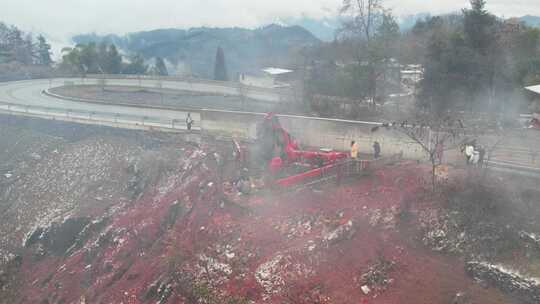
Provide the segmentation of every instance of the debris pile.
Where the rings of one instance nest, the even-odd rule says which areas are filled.
[[[389,275],[395,270],[397,264],[393,261],[389,261],[383,257],[380,257],[377,262],[370,265],[367,270],[363,271],[359,279],[360,287],[363,293],[367,295],[373,292],[377,295],[385,291],[394,281]]]
[[[518,227],[524,223],[516,214],[518,208],[511,208],[510,200],[502,190],[484,186],[473,185],[458,191],[451,191],[442,199],[446,201],[442,208],[435,206],[429,206],[417,212],[422,242],[434,251],[449,253],[465,254],[466,256],[485,259],[491,259],[522,247],[522,240],[531,243],[536,243],[532,234],[520,233]]]
[[[127,164],[127,159],[142,152],[129,140],[113,138],[104,139],[98,138],[91,138],[83,140],[41,150],[39,158],[29,156],[26,161],[17,165],[13,172],[15,177],[6,189],[0,186],[1,205],[5,219],[18,219],[0,221],[0,255],[8,255],[19,250],[23,239],[28,233],[39,228],[50,227],[53,222],[61,223],[70,218],[96,217],[101,215],[106,209],[123,202],[127,202],[129,198]],[[25,163],[32,164],[31,168],[23,167]]]
[[[369,222],[372,227],[380,226],[383,229],[395,229],[397,224],[398,217],[399,211],[397,206],[392,206],[391,208],[383,209],[374,209],[369,211]]]
[[[537,252],[540,251],[540,237],[534,233],[524,232],[526,231],[520,231],[519,233],[519,237],[526,243],[528,247],[530,247]]]
[[[433,209],[420,210],[418,216],[422,233],[422,242],[428,247],[435,251],[442,252],[458,253],[463,251],[466,244],[466,238],[467,234],[459,227],[455,224],[452,224],[447,215],[439,210]]]
[[[345,224],[341,225],[334,230],[330,232],[323,236],[323,241],[327,246],[335,244],[339,242],[353,238],[356,232],[356,229],[354,224],[352,220],[348,220]]]
[[[531,304],[540,302],[540,283],[536,280],[528,278],[497,265],[481,262],[472,261],[466,264],[466,272],[472,277],[477,280],[483,281],[507,293],[515,295],[522,299],[523,303],[529,303]]]

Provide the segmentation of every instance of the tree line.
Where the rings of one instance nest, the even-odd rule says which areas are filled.
[[[118,50],[114,44],[108,44],[104,42],[97,44],[92,42],[87,44],[79,44],[72,48],[64,48],[62,51],[62,61],[60,65],[60,69],[72,73],[85,75],[88,74],[145,74],[160,75],[164,76],[169,75],[165,62],[161,57],[154,58],[154,65],[150,66],[146,63],[144,57],[139,54],[127,57],[122,55]]]
[[[471,8],[465,9],[459,14],[443,17],[435,17],[419,21],[407,38],[413,43],[420,43],[420,49],[425,56],[423,62],[425,70],[424,79],[421,83],[418,98],[420,107],[436,112],[440,112],[455,108],[468,111],[490,111],[499,112],[515,106],[514,102],[522,100],[524,86],[540,83],[540,29],[532,28],[516,20],[503,20],[485,10],[486,0],[471,0]]]
[[[304,55],[308,62],[304,82],[307,99],[316,94],[346,97],[375,106],[384,102],[388,94],[400,91],[400,67],[409,64],[421,65],[424,73],[423,78],[414,90],[418,109],[439,113],[451,110],[470,111],[503,111],[516,105],[516,101],[525,100],[524,86],[540,83],[540,29],[527,26],[516,19],[504,20],[486,11],[486,0],[470,0],[470,6],[457,13],[420,19],[411,30],[401,31],[392,12],[383,7],[383,0],[343,0],[341,12],[344,21],[334,41],[305,51]]]
[[[15,26],[9,26],[0,22],[0,64],[10,64],[15,63],[21,66],[31,66],[54,67],[56,71],[73,74],[79,74],[83,75],[92,73],[97,74],[138,74],[169,75],[164,59],[160,57],[155,57],[153,65],[148,65],[140,53],[133,56],[125,57],[119,52],[114,44],[100,43],[79,44],[71,48],[64,48],[62,51],[62,59],[57,65],[52,59],[51,46],[43,35],[38,35],[35,39],[33,33],[26,33]]]
[[[38,35],[36,39],[31,33],[26,33],[14,26],[9,26],[1,22],[0,23],[0,63],[17,63],[25,65],[34,65],[49,66],[52,64],[51,53],[51,47],[43,35]]]

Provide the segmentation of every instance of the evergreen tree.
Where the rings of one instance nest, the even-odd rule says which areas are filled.
[[[101,73],[109,73],[108,60],[108,44],[103,41],[98,45],[97,52],[97,61],[99,66],[98,69],[99,69]]]
[[[400,29],[398,24],[394,16],[388,13],[384,13],[382,17],[382,22],[375,36],[378,42],[383,59],[386,61],[389,59],[398,55],[398,44],[400,36]]]
[[[37,39],[38,39],[38,51],[37,49],[38,55],[38,64],[48,66],[50,66],[52,62],[51,58],[51,54],[50,50],[51,48],[50,44],[48,44],[44,36],[40,35],[39,35]]]
[[[17,54],[20,62],[26,65],[31,65],[35,63],[37,58],[35,45],[34,43],[33,36],[30,32],[29,34],[27,34],[22,44],[18,50]]]
[[[130,74],[135,75],[140,74],[144,74],[148,71],[148,67],[144,62],[144,58],[139,54],[138,54],[131,58],[131,62],[127,65],[126,66],[123,72],[125,74]]]
[[[155,60],[155,66],[157,74],[163,76],[168,76],[169,74],[163,58],[159,57],[156,57]]]
[[[1,21],[0,24],[0,63],[7,62],[11,59],[11,55],[9,43],[8,39],[9,35],[9,27],[3,23]]]
[[[99,61],[98,50],[96,44],[92,42],[86,45],[78,45],[77,48],[80,49],[79,56],[79,61],[85,73],[92,74],[97,74],[102,72],[99,65]]]
[[[495,37],[495,30],[496,18],[485,9],[486,0],[471,0],[471,9],[467,9],[463,10],[464,18],[464,33],[470,46],[482,55],[486,55],[489,49],[496,40]]]
[[[107,54],[107,65],[108,67],[107,72],[113,74],[120,74],[122,71],[122,57],[119,53],[115,45],[111,44],[108,49]]]
[[[78,47],[72,48],[67,47],[62,49],[62,55],[63,53],[62,59],[61,68],[66,71],[73,73],[77,73],[84,74],[85,72],[80,61],[80,50],[81,46],[79,45]]]
[[[23,33],[16,27],[12,26],[7,34],[7,38],[8,50],[10,61],[14,61],[19,62],[25,64],[30,64],[32,59],[27,56],[27,52],[25,51],[26,43],[23,37]]]
[[[108,45],[106,42],[101,42],[98,48],[98,61],[103,73],[110,74],[120,74],[122,71],[122,56],[118,52],[115,45],[113,44]]]
[[[215,64],[214,75],[214,80],[223,81],[228,81],[228,75],[226,66],[225,57],[222,47],[218,47],[216,54]]]

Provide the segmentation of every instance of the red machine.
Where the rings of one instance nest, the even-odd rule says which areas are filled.
[[[529,124],[529,128],[536,129],[540,129],[540,114],[538,113],[533,113],[532,118]]]
[[[275,162],[280,163],[284,166],[299,162],[322,166],[337,162],[337,161],[348,158],[348,153],[338,152],[310,151],[300,149],[297,143],[285,129],[281,125],[277,117],[274,114],[270,113],[265,116],[263,124],[261,126],[261,130],[260,134],[264,138],[259,138],[264,141],[269,139],[264,137],[273,136],[274,151],[279,148],[279,155],[275,155],[271,158],[281,158],[282,162]],[[273,163],[270,160],[270,165]]]
[[[256,144],[259,154],[267,165],[267,168],[275,178],[275,184],[282,186],[290,186],[304,181],[309,178],[315,178],[335,168],[339,161],[348,158],[348,154],[341,152],[332,152],[301,150],[298,144],[291,136],[281,125],[277,117],[273,114],[269,113],[265,117],[258,129],[258,139]],[[302,173],[295,172],[290,176],[286,170],[294,165],[299,165],[304,169]],[[285,174],[286,177],[279,178]]]

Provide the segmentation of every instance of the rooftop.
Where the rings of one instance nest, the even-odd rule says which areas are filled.
[[[525,87],[526,90],[533,92],[537,94],[540,94],[540,85],[537,85],[533,86]]]
[[[271,75],[279,75],[284,74],[291,73],[294,71],[292,70],[278,68],[270,67],[262,70],[264,71],[264,72]]]

